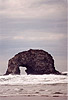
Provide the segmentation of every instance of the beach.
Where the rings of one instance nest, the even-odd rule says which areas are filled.
[[[67,96],[67,84],[29,84],[27,85],[0,85],[0,96],[5,96],[3,97],[8,96],[6,97],[11,96],[41,96],[44,97],[42,96],[47,97],[60,97],[64,96],[62,97]]]
[[[68,76],[58,75],[35,75],[36,76],[32,75],[16,75],[18,76],[14,75],[9,75],[7,76],[0,76],[0,100],[67,100],[68,95],[67,92],[67,88],[68,82],[67,80]]]
[[[0,97],[0,100],[67,100],[67,97],[32,97],[34,96],[30,97],[25,97],[19,96],[21,97],[17,96],[19,97],[14,96],[16,97]]]

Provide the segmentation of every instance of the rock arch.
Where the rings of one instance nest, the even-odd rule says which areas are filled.
[[[26,67],[26,73],[29,74],[61,74],[59,71],[55,70],[53,57],[47,52],[43,50],[37,50],[29,49],[31,50],[21,52],[17,54],[12,58],[9,60],[8,64],[8,68],[6,72],[6,75],[11,74],[20,74],[20,69],[19,68],[20,66],[25,67]]]

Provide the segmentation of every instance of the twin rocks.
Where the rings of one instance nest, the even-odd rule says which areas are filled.
[[[25,70],[27,74],[34,74],[38,75],[41,74],[39,75],[46,74],[62,74],[60,72],[55,69],[54,65],[54,61],[52,56],[47,52],[43,50],[36,50],[30,49],[30,50],[22,52],[21,52],[17,54],[11,59],[9,60],[8,64],[8,68],[5,74],[5,75],[12,74],[20,74],[20,68],[18,67],[26,67],[26,70]]]

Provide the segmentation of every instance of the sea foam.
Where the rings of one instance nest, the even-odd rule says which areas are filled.
[[[5,76],[0,76],[0,85],[6,85],[4,84],[13,85],[17,85],[30,84],[50,84],[63,83],[68,83],[68,76],[66,75],[52,75],[54,74],[46,75],[47,74],[41,75],[10,75],[12,74]]]

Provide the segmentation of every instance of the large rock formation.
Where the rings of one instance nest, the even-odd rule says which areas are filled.
[[[56,70],[55,70],[53,57],[47,52],[42,50],[34,50],[30,49],[30,50],[22,52],[21,52],[17,54],[11,59],[9,60],[8,64],[8,68],[6,72],[6,75],[11,74],[20,74],[20,69],[19,68],[20,66],[25,67],[26,67],[26,70],[25,70],[27,74],[62,74]]]

